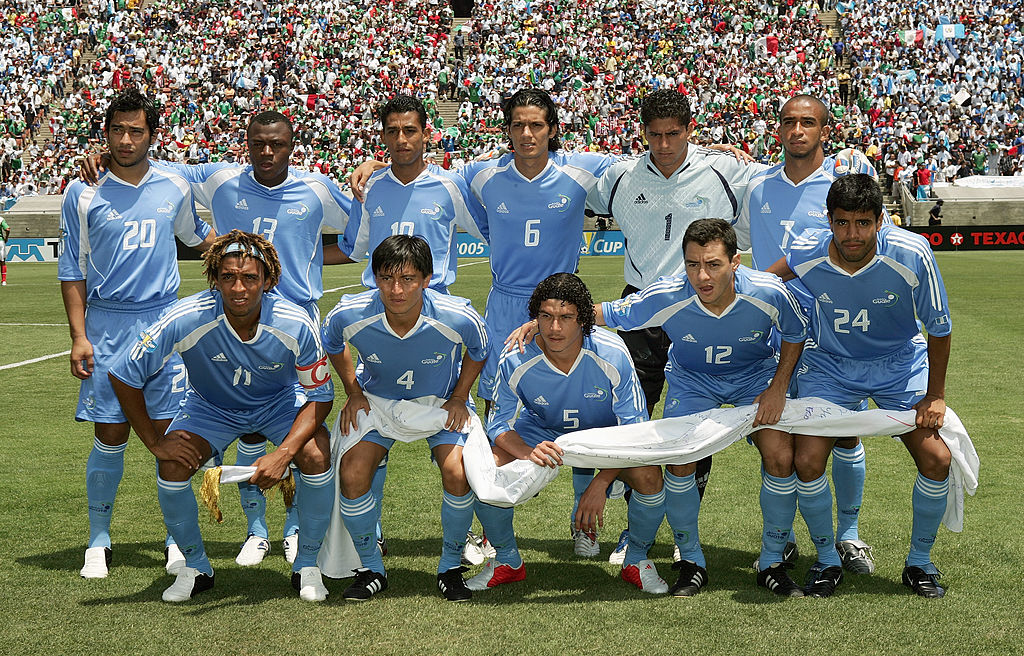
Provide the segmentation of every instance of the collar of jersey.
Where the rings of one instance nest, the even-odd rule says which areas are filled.
[[[283,182],[278,185],[272,187],[268,187],[255,179],[253,166],[250,163],[247,167],[247,173],[251,180],[256,184],[258,188],[262,188],[271,191],[279,189],[291,182],[294,176],[290,165],[288,168],[288,174]]]
[[[685,158],[678,168],[668,177],[665,177],[653,162],[650,151],[645,152],[645,165],[650,172],[662,180],[669,181],[676,177],[689,167],[692,162],[692,148],[697,147],[693,144],[688,142],[687,153]]]

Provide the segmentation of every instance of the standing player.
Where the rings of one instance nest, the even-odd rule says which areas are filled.
[[[364,392],[388,399],[412,399],[430,405],[437,403],[449,413],[445,429],[427,439],[431,452],[441,471],[443,490],[441,516],[443,543],[437,574],[438,588],[449,601],[466,601],[472,597],[462,577],[461,558],[463,543],[472,522],[475,497],[466,479],[462,456],[466,424],[471,420],[470,391],[487,355],[487,336],[484,322],[465,299],[448,296],[428,289],[434,270],[430,247],[423,238],[397,234],[384,239],[371,255],[376,289],[344,297],[327,316],[322,330],[325,346],[349,396],[340,416],[343,432],[357,428],[357,411],[371,409]],[[341,514],[363,566],[356,571],[355,581],[344,591],[344,599],[365,600],[387,588],[387,576],[375,538],[376,506],[371,480],[378,465],[395,442],[371,430],[341,458]],[[359,351],[361,369],[353,366],[351,346]]]
[[[529,300],[529,315],[538,322],[539,336],[521,353],[515,350],[502,354],[488,427],[496,463],[500,466],[517,459],[528,459],[539,465],[560,466],[562,451],[553,441],[567,432],[589,428],[638,423],[646,419],[642,391],[628,354],[621,340],[608,330],[594,330],[594,306],[589,292],[578,276],[558,272],[540,282]],[[602,523],[606,491],[617,477],[632,486],[633,494],[628,509],[630,531],[629,547],[620,576],[647,593],[665,593],[668,588],[647,556],[665,511],[660,466],[602,470],[590,483],[581,498],[574,519],[575,530],[595,532]],[[525,579],[525,566],[517,548],[513,527],[513,510],[477,502],[476,511],[497,554],[467,583],[471,590],[481,590]]]
[[[937,434],[945,413],[945,380],[951,340],[951,326],[945,289],[931,249],[922,237],[882,223],[882,193],[870,175],[856,173],[833,182],[826,199],[830,231],[808,231],[794,243],[789,254],[769,269],[788,279],[796,275],[814,297],[812,335],[814,347],[805,350],[796,384],[798,395],[819,397],[853,409],[870,396],[881,409],[917,410],[916,429],[900,437],[914,459],[919,472],[912,494],[913,520],[910,549],[903,572],[903,583],[925,598],[945,595],[930,554],[945,507],[951,454]],[[820,596],[831,595],[842,578],[842,566],[833,545],[831,495],[824,471],[833,440],[816,436],[796,435],[795,452],[799,506],[818,550],[818,560],[809,573],[809,590]],[[920,338],[919,319],[928,332],[927,344]]]
[[[113,505],[124,468],[124,456],[130,428],[106,375],[114,360],[144,328],[158,319],[177,298],[179,280],[174,235],[188,245],[205,251],[215,234],[196,216],[189,184],[179,176],[150,166],[147,154],[158,127],[159,115],[151,100],[131,88],[114,97],[107,110],[103,127],[111,157],[108,171],[94,187],[77,181],[68,186],[62,205],[62,250],[58,264],[58,276],[72,340],[70,359],[72,374],[82,380],[75,419],[94,422],[94,445],[86,465],[86,488],[89,511],[90,536],[81,577],[106,578],[112,553],[109,532]],[[173,358],[140,383],[157,430],[164,430],[176,412],[186,387],[186,372],[179,358]],[[180,567],[183,559],[176,546],[167,541],[168,572]]]
[[[690,224],[683,237],[686,276],[668,277],[624,299],[600,305],[597,323],[630,330],[661,325],[671,342],[665,373],[669,384],[664,417],[682,416],[729,404],[758,404],[754,426],[775,424],[781,416],[790,379],[807,334],[807,322],[793,296],[776,276],[741,267],[733,228],[723,219],[700,219]],[[763,475],[761,501],[764,523],[758,583],[783,596],[800,596],[800,590],[786,574],[782,561],[796,509],[792,437],[779,431],[765,428],[754,433],[753,439],[762,455]],[[698,514],[701,500],[696,488],[694,463],[665,467],[666,513],[682,560],[672,566],[681,573],[670,591],[677,596],[693,596],[709,582],[705,559],[698,538]],[[769,335],[775,329],[783,338],[778,353],[771,345]]]
[[[764,270],[788,253],[795,238],[808,229],[828,227],[825,209],[828,190],[836,179],[850,173],[867,173],[873,176],[875,172],[866,159],[825,157],[822,144],[830,136],[829,114],[824,104],[812,95],[798,95],[787,101],[780,112],[779,135],[785,154],[785,161],[754,177],[750,183],[737,226],[740,248],[752,247],[754,269]],[[832,470],[837,507],[837,541],[835,545],[845,569],[861,574],[875,571],[870,547],[859,538],[858,523],[866,474],[865,451],[858,438],[837,440],[833,449]],[[808,315],[814,300],[797,280],[788,284]]]
[[[616,163],[604,174],[588,196],[588,206],[600,216],[612,216],[622,231],[625,241],[624,277],[626,284],[621,296],[628,296],[654,283],[661,277],[681,275],[684,270],[682,239],[689,225],[698,218],[738,217],[744,192],[751,176],[761,170],[761,166],[743,163],[730,154],[689,143],[693,128],[689,102],[683,94],[671,89],[653,91],[642,101],[640,116],[649,150],[642,157]],[[654,327],[620,333],[630,352],[644,391],[648,416],[653,416],[655,407],[661,398],[671,342],[662,328]],[[703,495],[712,463],[709,456],[698,463],[696,476],[698,493]],[[615,562],[621,559],[626,539],[625,533],[609,560]]]
[[[11,230],[5,219],[0,216],[0,285],[7,286],[6,244],[9,239]]]
[[[302,498],[298,551],[292,570],[292,584],[306,601],[323,601],[328,594],[315,561],[330,519],[334,490],[328,432],[323,423],[333,404],[333,386],[317,326],[301,307],[270,291],[280,279],[281,267],[273,246],[263,237],[235,230],[217,239],[205,256],[204,271],[211,289],[180,300],[158,321],[141,333],[133,346],[123,352],[108,374],[134,431],[159,460],[158,497],[167,527],[185,554],[186,565],[162,595],[163,601],[180,602],[214,586],[214,573],[202,542],[191,478],[203,462],[224,451],[242,434],[260,433],[279,447],[275,451],[258,459],[250,483],[264,489],[280,481],[293,461],[300,471],[295,485]],[[156,427],[143,401],[142,384],[175,353],[180,354],[190,375],[191,387],[165,435]]]

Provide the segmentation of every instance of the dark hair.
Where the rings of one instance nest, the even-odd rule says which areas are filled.
[[[718,218],[707,218],[693,221],[687,228],[683,237],[683,247],[684,254],[688,243],[695,242],[701,246],[705,246],[714,241],[722,241],[727,255],[730,260],[737,254],[737,238],[735,230],[728,221]]]
[[[371,256],[371,270],[375,277],[381,273],[392,273],[401,269],[404,265],[409,264],[416,270],[429,279],[433,274],[433,264],[431,250],[425,239],[419,236],[399,235],[393,235],[383,240],[374,250]]]
[[[781,115],[787,105],[796,101],[808,101],[817,106],[820,111],[822,124],[824,126],[830,125],[831,117],[827,107],[820,98],[807,94],[799,94],[792,97],[785,102],[779,112],[779,117],[781,120]]]
[[[826,206],[829,216],[833,217],[835,209],[841,209],[848,212],[870,211],[876,220],[882,216],[883,201],[879,185],[870,175],[859,173],[845,176],[834,181],[829,189],[826,199]]]
[[[108,107],[105,115],[104,130],[109,130],[115,112],[133,112],[141,110],[145,113],[145,120],[151,136],[154,136],[159,127],[159,113],[153,101],[142,93],[135,87],[131,87],[124,90],[114,97]]]
[[[548,93],[541,89],[532,88],[519,90],[510,98],[501,105],[506,129],[511,126],[513,112],[516,107],[534,106],[543,109],[545,113],[545,121],[552,129],[548,144],[548,151],[555,151],[561,148],[559,134],[558,115],[556,106]]]
[[[259,113],[252,117],[249,122],[246,129],[247,136],[249,131],[255,124],[264,125],[264,126],[279,123],[283,123],[288,127],[289,138],[293,138],[294,134],[294,130],[291,122],[289,118],[280,112],[271,110],[267,110]]]
[[[262,262],[266,281],[271,283],[270,288],[276,286],[280,278],[281,266],[276,250],[272,244],[262,236],[235,229],[228,233],[217,237],[211,246],[203,255],[204,265],[203,270],[209,282],[211,290],[215,288],[219,272],[219,267],[225,258],[235,256],[243,259],[252,258]],[[238,245],[229,252],[225,251],[234,244]]]
[[[574,305],[577,311],[577,319],[581,326],[584,335],[589,335],[594,329],[596,319],[592,297],[584,282],[576,275],[569,273],[556,273],[546,278],[538,284],[530,298],[528,306],[529,315],[531,319],[536,319],[539,313],[540,307],[543,302],[551,299]]]
[[[408,95],[400,94],[392,98],[382,105],[377,112],[383,130],[388,116],[393,113],[399,113],[416,112],[418,116],[421,128],[425,128],[427,123],[427,116],[425,106],[420,100]]]
[[[641,104],[640,115],[642,124],[646,126],[656,119],[673,118],[677,119],[684,128],[688,128],[692,119],[691,109],[687,97],[678,91],[670,89],[659,89],[646,96]]]

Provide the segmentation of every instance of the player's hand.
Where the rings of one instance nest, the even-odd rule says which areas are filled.
[[[753,157],[745,151],[731,144],[714,144],[707,147],[710,149],[730,153],[734,156],[734,158],[745,163],[751,163],[755,161]]]
[[[753,425],[753,427],[774,425],[780,421],[785,405],[786,400],[785,389],[775,389],[770,384],[768,388],[754,399],[754,403],[758,405]]]
[[[446,430],[457,432],[466,432],[471,418],[467,404],[468,398],[453,395],[440,407],[448,413],[448,416],[444,426]]]
[[[937,429],[943,426],[944,417],[946,406],[944,399],[934,395],[927,394],[920,401],[913,406],[916,411],[916,425],[922,428]]]
[[[205,461],[198,447],[191,442],[191,438],[187,433],[176,431],[163,436],[159,439],[151,450],[158,460],[178,462],[193,471],[197,470]]]
[[[357,420],[357,415],[360,410],[364,411],[368,414],[370,411],[370,406],[368,401],[362,392],[358,392],[349,396],[341,412],[340,428],[343,435],[348,435],[350,431],[350,426],[352,430],[358,429]]]
[[[94,353],[93,346],[89,340],[83,336],[73,340],[70,356],[71,372],[75,377],[84,380],[90,377],[94,368]]]
[[[529,454],[529,460],[540,466],[544,466],[556,468],[562,464],[562,460],[563,450],[555,443],[551,441],[544,441],[537,445]]]
[[[603,528],[603,516],[606,503],[606,488],[592,483],[587,488],[580,499],[574,521],[574,525],[577,530],[595,531],[599,528]]]
[[[512,332],[505,340],[506,350],[510,351],[514,348],[518,348],[520,353],[525,353],[525,345],[529,344],[539,332],[538,325],[536,320],[530,320]]]
[[[363,163],[356,167],[350,175],[348,181],[351,190],[355,199],[361,203],[365,200],[364,192],[366,183],[373,172],[385,166],[383,163],[372,160]]]
[[[288,456],[287,452],[279,448],[274,451],[257,459],[253,464],[257,468],[248,481],[264,490],[270,488],[282,479],[292,458]]]
[[[83,157],[80,161],[79,176],[81,180],[91,185],[98,182],[100,174],[108,168],[110,159],[109,153],[102,153],[98,154],[94,154]]]

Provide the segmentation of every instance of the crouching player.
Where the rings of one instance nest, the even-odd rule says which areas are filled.
[[[200,535],[196,500],[190,480],[200,465],[215,454],[221,454],[240,436],[251,433],[263,434],[279,448],[253,462],[257,469],[249,481],[265,489],[281,480],[293,460],[300,472],[295,486],[302,497],[298,551],[293,567],[292,584],[306,601],[323,601],[327,595],[316,560],[333,504],[333,470],[330,466],[329,437],[324,422],[333,404],[333,387],[318,328],[302,308],[270,291],[280,278],[281,267],[274,247],[262,237],[235,230],[217,239],[205,255],[204,271],[212,289],[178,301],[160,320],[141,333],[136,343],[125,351],[108,375],[132,428],[158,459],[158,499],[169,531],[185,555],[186,565],[162,597],[167,602],[182,602],[213,586],[215,576]],[[165,435],[158,434],[141,394],[144,382],[176,352],[181,355],[192,385]]]
[[[466,536],[472,522],[475,497],[469,486],[461,458],[471,411],[470,392],[487,356],[486,324],[466,299],[449,296],[428,289],[433,271],[430,247],[422,237],[396,235],[385,239],[372,251],[372,270],[377,289],[343,297],[328,315],[323,326],[323,343],[349,397],[341,413],[342,432],[357,427],[357,411],[371,409],[364,391],[389,400],[421,400],[428,405],[445,398],[441,407],[449,412],[445,429],[426,440],[440,469],[443,488],[441,515],[443,547],[436,577],[440,591],[449,601],[467,601],[472,595],[462,576],[461,556]],[[366,600],[388,587],[387,577],[376,538],[376,503],[371,487],[374,472],[395,441],[370,431],[341,458],[341,515],[362,563],[353,582],[343,593],[345,600]],[[350,347],[357,348],[362,366],[357,376]]]
[[[578,430],[642,422],[647,418],[644,396],[628,351],[620,338],[607,330],[594,330],[594,304],[584,283],[573,274],[557,273],[541,281],[534,290],[528,304],[529,316],[538,322],[539,336],[520,353],[517,349],[501,355],[487,428],[496,462],[500,466],[517,459],[528,459],[539,465],[560,466],[562,451],[553,441],[565,433]],[[661,594],[669,589],[647,556],[665,512],[660,466],[634,468],[601,470],[585,490],[576,509],[574,529],[594,533],[602,524],[607,489],[617,477],[632,487],[633,493],[628,509],[629,543],[620,577],[648,593]],[[525,566],[517,548],[513,527],[513,510],[477,502],[476,512],[497,555],[486,563],[483,570],[467,582],[471,590],[481,590],[525,579]]]
[[[830,230],[808,231],[793,243],[789,255],[768,269],[788,279],[797,276],[814,298],[811,336],[815,346],[804,351],[796,383],[800,397],[820,397],[853,410],[870,396],[881,409],[916,410],[916,428],[900,437],[919,470],[912,496],[913,518],[910,547],[902,575],[903,583],[919,595],[932,598],[945,595],[930,554],[945,507],[951,454],[936,430],[942,426],[945,410],[945,379],[950,347],[951,324],[944,285],[929,245],[924,238],[883,222],[882,199],[877,182],[866,174],[854,174],[834,181],[825,198]],[[830,596],[842,577],[841,563],[833,545],[831,495],[824,470],[834,439],[798,434],[795,438],[795,459],[800,509],[818,549],[818,560],[808,575],[821,596]],[[918,318],[928,332],[927,347],[920,335]]]

